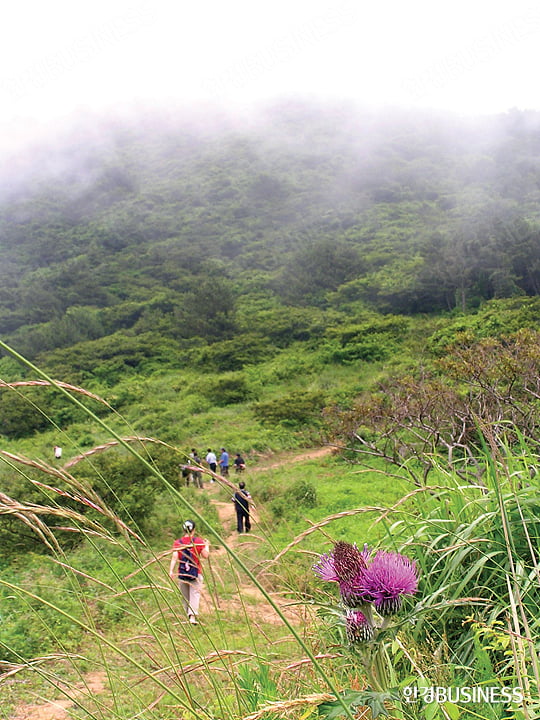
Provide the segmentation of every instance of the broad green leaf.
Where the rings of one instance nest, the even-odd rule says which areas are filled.
[[[433,702],[425,705],[424,708],[424,714],[425,720],[433,720],[438,714],[439,707],[439,703]]]
[[[461,714],[461,710],[458,705],[447,701],[443,705],[444,708],[451,720],[458,720]]]

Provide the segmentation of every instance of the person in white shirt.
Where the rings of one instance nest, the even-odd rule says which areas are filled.
[[[214,452],[212,452],[211,448],[208,448],[207,454],[205,459],[212,473],[216,473],[217,469],[217,458]],[[211,483],[215,481],[212,476]]]

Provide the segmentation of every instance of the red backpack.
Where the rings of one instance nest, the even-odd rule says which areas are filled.
[[[179,561],[178,576],[180,580],[187,582],[192,582],[196,580],[199,574],[199,569],[194,557],[194,552],[193,547],[184,547],[181,551],[179,557]]]

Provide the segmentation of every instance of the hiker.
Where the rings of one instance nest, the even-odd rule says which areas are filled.
[[[192,475],[187,465],[180,465],[180,469],[182,480],[186,482],[185,483],[186,487],[189,486]]]
[[[183,525],[184,534],[181,538],[174,541],[172,556],[169,569],[169,574],[172,579],[177,578],[179,587],[182,594],[184,609],[191,624],[198,624],[198,618],[200,599],[203,580],[201,558],[209,558],[209,542],[195,535],[195,523],[190,520],[186,520]]]
[[[239,489],[233,495],[232,500],[235,505],[237,520],[237,529],[238,533],[247,532],[251,530],[249,502],[251,496],[245,487],[245,482],[240,482],[238,486]]]
[[[207,453],[207,454],[205,459],[212,473],[216,473],[217,469],[217,458],[215,454],[209,447]],[[211,477],[211,482],[215,482],[215,478]]]
[[[202,473],[199,469],[192,472],[192,476],[195,487],[199,488],[199,489],[203,487],[202,477]],[[190,455],[193,465],[197,465],[197,466],[201,465],[201,460],[196,449],[192,448]]]
[[[240,453],[236,453],[236,455],[234,461],[235,471],[236,473],[240,473],[244,471],[245,467],[246,467],[245,462]]]
[[[219,463],[221,470],[222,476],[227,476],[229,473],[229,455],[223,446],[221,449],[221,454],[220,458]]]

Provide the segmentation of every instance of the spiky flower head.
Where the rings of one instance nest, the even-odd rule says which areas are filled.
[[[401,607],[404,596],[414,595],[418,586],[418,575],[415,563],[405,556],[395,552],[378,551],[364,569],[357,576],[353,584],[353,592],[365,602],[373,603],[378,613],[383,616],[395,614]]]
[[[354,588],[355,583],[359,575],[366,567],[366,558],[365,551],[358,550],[357,546],[343,541],[338,541],[331,552],[321,555],[319,562],[313,566],[313,570],[322,579],[329,582],[335,582],[339,584],[340,592],[343,602],[350,607],[356,607],[361,603]]]
[[[374,631],[373,627],[369,622],[365,615],[360,610],[353,610],[347,612],[345,619],[346,632],[349,643],[354,644],[360,644],[368,642],[374,637]]]

